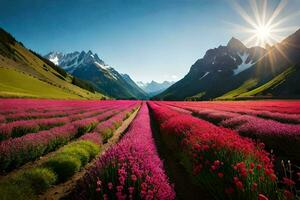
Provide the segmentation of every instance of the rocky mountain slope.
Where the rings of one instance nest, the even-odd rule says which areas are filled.
[[[196,61],[192,66],[188,74],[182,79],[160,94],[154,97],[154,99],[169,100],[195,100],[224,99],[230,99],[267,98],[283,98],[296,97],[299,95],[298,86],[292,86],[294,82],[298,80],[297,76],[300,59],[300,31],[298,31],[281,42],[266,50],[260,47],[247,48],[239,40],[232,38],[226,46],[220,46],[217,48],[208,50],[203,58]]]
[[[75,51],[75,52],[65,54],[58,52],[51,52],[44,57],[48,59],[54,63],[60,66],[68,72],[82,79],[87,81],[95,87],[99,91],[105,94],[118,99],[147,99],[147,94],[140,89],[131,79],[128,75],[127,76],[121,74],[113,68],[109,66],[95,54],[91,51],[86,52],[84,51],[79,52]]]

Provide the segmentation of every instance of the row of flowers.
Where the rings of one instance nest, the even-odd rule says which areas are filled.
[[[62,126],[53,128],[45,131],[41,131],[37,133],[28,134],[18,138],[13,138],[0,142],[0,169],[5,171],[13,169],[29,161],[34,160],[43,155],[54,150],[63,145],[67,143],[71,140],[82,135],[87,132],[92,131],[96,127],[99,122],[106,120],[112,116],[119,111],[119,112],[133,105],[135,103],[125,104],[120,104],[117,109],[109,110],[103,113],[103,111],[96,116],[75,121]]]
[[[261,116],[265,114],[262,113],[269,113],[263,111],[250,111],[246,109],[236,108],[233,110],[227,108],[223,109],[217,108],[221,110],[202,108],[196,108],[196,105],[192,108],[185,104],[185,106],[181,105],[184,108],[191,110],[196,116],[209,121],[225,127],[233,129],[240,133],[240,135],[246,136],[255,139],[257,139],[264,142],[269,149],[274,149],[275,153],[281,155],[283,154],[287,156],[291,159],[296,159],[300,153],[300,124],[289,124],[283,123],[269,119],[265,119],[254,116],[259,112]],[[282,116],[286,115],[279,113],[274,113],[273,115]],[[299,115],[293,114],[285,114],[288,116],[297,116]],[[203,107],[200,103],[198,107]]]
[[[263,111],[268,111],[272,113],[294,114],[300,114],[300,101],[281,101],[277,100],[275,101],[219,101],[201,102],[201,104],[198,103],[200,102],[165,102],[173,105],[188,106],[193,106],[197,108],[221,109],[227,108],[232,110],[242,108],[250,110]]]
[[[129,129],[121,141],[106,152],[103,156],[99,157],[95,164],[79,182],[71,195],[72,199],[150,199],[155,199],[166,200],[175,198],[175,194],[163,169],[163,165],[157,153],[151,130],[149,113],[146,104],[143,104],[136,118],[132,123]]]
[[[47,130],[54,127],[63,125],[69,123],[73,121],[82,119],[95,116],[100,114],[106,110],[108,109],[107,107],[102,105],[100,107],[98,104],[97,108],[90,109],[85,111],[81,110],[80,112],[73,113],[73,114],[69,112],[67,117],[49,118],[44,119],[40,119],[22,120],[5,123],[0,125],[0,141],[5,140],[11,138],[20,137],[29,133],[35,133],[42,130]],[[115,105],[111,105],[109,109],[117,108],[119,106]]]
[[[249,139],[241,137],[238,133],[225,128],[218,127],[208,122],[184,113],[175,111],[166,107],[160,106],[153,102],[149,103],[155,119],[159,124],[162,137],[166,145],[177,154],[182,163],[194,179],[197,184],[209,191],[213,198],[218,199],[259,199],[264,196],[267,199],[278,199],[280,195],[277,189],[276,176],[273,167],[272,161],[267,152],[262,149],[263,144],[257,144]]]
[[[247,106],[242,106],[238,103],[232,104],[234,103],[224,103],[220,102],[208,103],[194,104],[196,103],[180,103],[178,102],[174,104],[176,105],[183,108],[184,108],[197,112],[201,112],[204,110],[215,112],[221,112],[237,114],[243,114],[250,115],[273,120],[278,121],[284,123],[296,124],[300,124],[300,114],[298,113],[285,113],[285,111],[289,112],[288,111],[290,107],[286,110],[288,108],[281,108],[274,109],[274,108],[270,110],[270,108],[266,106],[264,107],[256,107],[252,106],[252,108]],[[173,104],[172,102],[171,105]]]
[[[0,182],[0,187],[1,199],[11,200],[20,199],[27,200],[36,199],[51,187],[67,180],[75,174],[98,154],[101,148],[101,136],[97,133],[87,133],[80,137],[77,141],[67,144],[44,160],[37,165],[18,171],[10,176],[3,177]]]

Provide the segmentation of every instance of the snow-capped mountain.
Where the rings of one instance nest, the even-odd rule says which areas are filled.
[[[233,79],[238,79],[239,75],[246,71],[254,65],[265,55],[266,51],[264,48],[258,47],[247,48],[242,42],[235,38],[231,38],[226,46],[219,46],[218,48],[210,49],[207,51],[203,58],[199,59],[192,65],[188,74],[182,79],[154,98],[160,99],[181,100],[189,98],[194,99],[208,99],[216,97],[222,94],[232,87],[231,83]]]
[[[110,96],[122,99],[145,98],[148,96],[136,85],[132,85],[136,83],[129,82],[117,71],[113,68],[108,65],[102,60],[101,60],[97,54],[90,51],[87,52],[83,51],[80,52],[76,51],[71,53],[51,52],[44,57],[48,59],[57,65],[58,65],[64,69],[68,72],[80,78],[88,81],[95,86],[95,88],[104,93]]]
[[[141,81],[138,81],[137,84],[140,88],[144,90],[150,97],[154,96],[162,92],[172,85],[175,82],[166,81],[159,83],[155,81],[153,81],[145,83]]]

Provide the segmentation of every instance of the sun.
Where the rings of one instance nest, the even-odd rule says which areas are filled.
[[[271,29],[269,27],[265,26],[258,26],[255,31],[256,31],[256,35],[259,40],[264,43],[271,38]]]
[[[244,32],[248,33],[248,37],[243,41],[247,45],[253,45],[265,47],[268,45],[272,45],[278,42],[283,39],[282,33],[284,33],[297,28],[293,27],[284,27],[284,22],[288,21],[292,17],[296,16],[281,16],[283,10],[289,1],[285,0],[282,0],[277,4],[273,10],[269,6],[268,8],[267,0],[249,0],[249,5],[251,5],[246,7],[251,9],[246,10],[240,5],[235,1],[234,4],[235,9],[244,20],[247,24],[247,26],[243,26],[235,24],[233,24],[238,32]]]

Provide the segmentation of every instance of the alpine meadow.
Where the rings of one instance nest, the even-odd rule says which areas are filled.
[[[0,5],[0,200],[300,200],[300,0],[73,0],[52,1],[48,0],[2,0]]]

